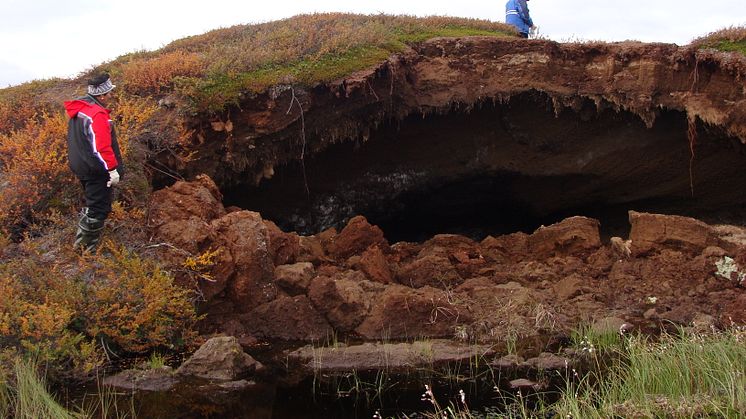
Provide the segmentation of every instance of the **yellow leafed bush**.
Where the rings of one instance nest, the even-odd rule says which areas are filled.
[[[127,162],[131,149],[131,144],[143,131],[147,123],[151,121],[159,107],[151,99],[138,97],[129,95],[120,95],[113,107],[113,116],[116,121],[117,139],[123,159]]]
[[[106,243],[103,254],[81,257],[70,251],[56,251],[53,259],[48,253],[43,253],[31,243],[25,243],[23,256],[0,264],[0,346],[12,354],[31,356],[46,364],[53,377],[89,378],[104,361],[104,347],[121,353],[128,352],[143,353],[157,349],[181,350],[190,345],[196,334],[192,328],[198,317],[192,302],[193,292],[174,285],[171,276],[153,261],[146,260],[122,248]],[[0,357],[0,371],[4,360],[12,357]]]
[[[180,76],[198,77],[203,73],[205,66],[199,54],[181,51],[175,51],[151,58],[138,58],[124,65],[122,72],[123,83],[128,91],[138,94],[158,94],[165,88],[171,86],[174,78]]]
[[[66,137],[67,129],[67,120],[61,112],[57,114],[43,114],[38,120],[32,117],[22,129],[6,134],[0,134],[0,220],[0,228],[7,232],[19,226],[26,226],[32,222],[34,213],[43,213],[68,205],[77,192],[77,184],[67,165]]]
[[[193,292],[174,285],[173,277],[154,263],[141,258],[125,249],[108,243],[105,248],[112,256],[99,258],[100,267],[96,269],[94,278],[88,286],[88,293],[83,311],[86,323],[85,328],[90,335],[108,339],[124,350],[130,352],[144,352],[159,347],[174,349],[180,349],[188,346],[196,335],[192,328],[197,319],[195,308],[191,300]]]
[[[93,342],[71,326],[76,321],[78,304],[82,299],[81,285],[63,276],[55,266],[49,266],[29,258],[14,260],[0,265],[0,293],[3,297],[0,301],[0,341],[3,347],[12,349],[16,353],[23,353],[44,361],[53,375],[85,377],[91,374],[96,367],[100,365],[102,359]]]

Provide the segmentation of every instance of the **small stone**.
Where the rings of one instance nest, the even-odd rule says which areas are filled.
[[[210,339],[204,344],[185,362],[178,368],[177,374],[183,376],[190,376],[219,381],[233,381],[241,377],[254,372],[258,363],[249,355],[245,353],[235,337],[216,337]]]
[[[500,358],[492,363],[493,366],[502,369],[511,369],[516,368],[524,362],[524,358],[517,355],[512,354],[510,355],[506,355]]]
[[[516,379],[509,382],[512,389],[527,390],[529,389],[534,390],[539,390],[545,387],[545,385],[526,379]]]

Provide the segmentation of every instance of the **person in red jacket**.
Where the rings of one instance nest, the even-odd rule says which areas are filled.
[[[112,197],[112,187],[118,183],[122,174],[122,160],[109,110],[104,107],[114,86],[108,74],[102,74],[88,81],[87,95],[64,103],[69,120],[68,127],[68,165],[83,186],[86,204],[80,215],[74,246],[85,251],[94,251],[98,245],[105,221],[111,211]]]

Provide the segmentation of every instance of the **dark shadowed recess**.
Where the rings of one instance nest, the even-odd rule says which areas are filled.
[[[502,104],[489,102],[467,112],[455,110],[446,114],[416,115],[380,126],[369,139],[335,145],[316,155],[305,157],[305,173],[299,161],[275,169],[275,176],[257,186],[244,184],[225,190],[225,204],[258,211],[285,230],[311,235],[330,227],[341,228],[350,217],[360,214],[382,228],[389,241],[420,241],[441,233],[459,233],[476,239],[520,231],[527,232],[577,214],[600,219],[603,236],[628,234],[627,210],[694,216],[711,223],[746,224],[746,155],[744,146],[718,128],[699,124],[693,155],[687,133],[687,119],[684,113],[662,109],[653,127],[648,129],[638,116],[624,110],[598,109],[594,102],[586,99],[581,110],[562,109],[556,114],[550,97],[538,92],[523,93]]]

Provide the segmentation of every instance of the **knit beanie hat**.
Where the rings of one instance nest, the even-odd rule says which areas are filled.
[[[89,80],[87,89],[88,93],[92,96],[96,96],[103,95],[110,92],[116,86],[111,83],[110,77],[107,73],[103,73]]]

